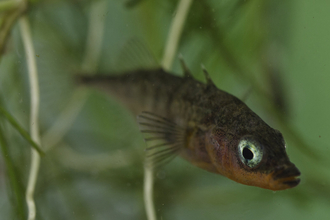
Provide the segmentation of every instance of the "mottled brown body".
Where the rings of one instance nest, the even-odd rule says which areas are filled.
[[[149,71],[143,70],[121,75],[117,77],[109,76],[83,77],[82,81],[86,84],[93,85],[116,97],[123,103],[136,115],[142,112],[149,112],[164,118],[174,124],[176,128],[182,131],[180,137],[183,141],[177,153],[188,161],[197,166],[212,172],[221,174],[240,183],[275,190],[290,188],[298,185],[299,181],[296,177],[300,174],[298,170],[289,160],[286,153],[284,140],[280,132],[270,127],[241,101],[235,97],[217,88],[210,82],[206,84],[196,81],[190,76],[180,77],[167,73],[161,69]],[[171,135],[171,130],[162,138],[169,143],[176,143],[176,135]],[[153,121],[144,124],[151,126]],[[160,129],[167,131],[168,126]]]

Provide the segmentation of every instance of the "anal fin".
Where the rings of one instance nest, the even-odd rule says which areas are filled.
[[[138,121],[141,133],[145,134],[144,135],[145,141],[147,145],[146,152],[146,165],[151,167],[157,168],[164,165],[172,160],[175,156],[179,154],[184,147],[185,143],[185,129],[184,129],[168,119],[150,112],[142,112],[138,117]]]

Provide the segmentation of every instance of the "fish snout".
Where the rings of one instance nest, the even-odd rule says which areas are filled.
[[[274,173],[273,174],[273,180],[279,184],[282,185],[283,189],[290,188],[297,186],[300,182],[300,178],[298,178],[300,175],[301,174],[297,167],[294,164],[290,163],[291,164],[286,164],[278,167],[276,168]]]

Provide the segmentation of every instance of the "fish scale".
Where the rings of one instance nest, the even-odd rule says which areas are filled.
[[[194,165],[206,170],[220,174],[242,184],[274,190],[281,190],[291,188],[298,185],[300,172],[289,159],[286,153],[284,140],[282,134],[268,125],[244,103],[232,95],[217,88],[213,83],[205,70],[206,84],[195,80],[186,69],[184,77],[176,76],[161,69],[153,69],[149,70],[137,70],[114,76],[107,75],[81,76],[79,81],[84,84],[98,88],[115,97],[127,107],[133,114],[137,116],[141,131],[144,135],[147,144],[146,153],[146,163],[152,166],[158,166],[168,162],[177,154]]]

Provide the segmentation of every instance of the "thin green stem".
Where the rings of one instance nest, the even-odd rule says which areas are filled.
[[[180,0],[180,1],[178,5],[176,14],[173,19],[172,22],[167,40],[166,44],[165,51],[163,58],[162,65],[165,70],[170,70],[176,53],[179,41],[181,35],[183,30],[184,24],[186,20],[190,6],[191,6],[192,0]]]
[[[6,140],[2,129],[2,128],[0,123],[0,145],[3,157],[6,167],[6,172],[9,178],[10,186],[13,192],[13,193],[15,200],[15,204],[16,210],[15,208],[15,213],[19,219],[24,219],[25,217],[24,196],[24,192],[20,185],[19,184],[19,178],[14,166],[13,162],[8,149],[8,145]]]
[[[134,159],[134,155],[133,157],[134,152],[128,150],[124,151],[117,151],[105,154],[106,153],[94,154],[93,155],[87,154],[83,154],[73,150],[69,147],[65,145],[61,147],[57,147],[55,153],[56,157],[60,164],[71,169],[87,172],[93,172],[103,170],[107,170],[120,168],[125,167],[131,165]]]
[[[62,139],[69,129],[74,122],[79,113],[86,101],[87,97],[87,91],[83,89],[76,89],[70,98],[69,101],[67,105],[57,118],[54,123],[45,133],[42,138],[42,142],[45,146],[45,151],[49,151],[50,150],[55,146],[60,143]]]
[[[22,2],[23,1],[17,0],[4,0],[0,2],[0,12],[14,9],[18,7]]]
[[[163,58],[162,65],[165,70],[170,70],[177,50],[178,45],[182,32],[192,1],[193,0],[180,0],[178,5],[176,14],[172,22],[169,33],[167,41],[165,48],[165,52]],[[147,217],[148,220],[156,220],[156,216],[153,198],[153,190],[154,174],[153,167],[145,165],[144,170],[144,200]]]
[[[86,48],[84,60],[82,64],[82,70],[85,72],[95,72],[97,68],[97,64],[101,53],[103,37],[104,29],[104,16],[106,13],[108,3],[105,1],[100,1],[92,4],[90,13],[89,22],[89,26],[88,35],[86,43]],[[55,122],[42,138],[42,143],[47,144],[47,151],[54,147],[55,145],[59,144],[63,137],[69,129],[78,115],[80,111],[85,103],[87,98],[87,91],[79,88],[74,91],[74,92],[69,100],[68,104],[60,114],[58,118],[55,121]]]
[[[32,148],[33,147],[40,155],[44,155],[45,154],[44,152],[38,144],[34,141],[31,138],[27,131],[25,131],[13,117],[4,109],[0,106],[0,114],[2,114],[10,123],[22,136],[24,138],[28,141]]]
[[[148,220],[156,220],[155,207],[154,208],[153,193],[153,183],[154,179],[153,170],[152,166],[145,165],[144,168],[144,198],[145,208]]]
[[[84,60],[82,66],[83,71],[88,72],[92,72],[96,70],[101,52],[104,32],[105,15],[106,15],[108,1],[97,1],[91,5],[90,15],[89,22],[89,28],[86,44],[86,48]]]
[[[0,24],[0,57],[1,59],[1,54],[3,51],[8,38],[10,32],[13,26],[16,22],[18,18],[22,15],[22,13],[26,10],[27,4],[25,1],[19,1],[19,5],[16,1],[16,9],[14,10],[12,10],[7,13],[2,17],[3,21]],[[0,11],[1,13],[1,9]]]
[[[32,41],[31,33],[29,24],[27,16],[20,17],[20,30],[23,43],[25,49],[27,62],[28,66],[28,73],[30,84],[31,107],[30,118],[30,122],[31,136],[34,141],[38,144],[40,144],[39,125],[38,112],[39,114],[39,91],[38,78],[37,67],[35,57],[35,53]],[[26,200],[28,208],[28,220],[34,220],[36,217],[36,207],[35,202],[33,197],[37,180],[40,163],[40,157],[38,153],[35,149],[32,149],[31,156],[31,164],[26,195]]]

